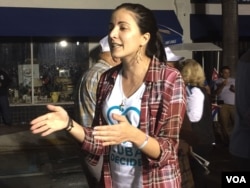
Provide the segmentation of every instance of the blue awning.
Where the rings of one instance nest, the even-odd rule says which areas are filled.
[[[169,45],[173,44],[177,44],[182,43],[183,34],[183,30],[174,11],[173,10],[169,10],[167,11],[154,11],[155,16],[157,20],[159,29],[164,42],[166,46]]]
[[[61,37],[69,36],[73,37],[88,36],[104,36],[107,32],[108,27],[107,27],[110,16],[107,10],[93,10],[59,9],[28,8],[0,8],[0,21],[1,27],[0,32],[0,36],[8,36],[49,37]]]
[[[222,2],[222,0],[191,0],[191,3],[203,3],[210,4],[208,3],[215,4],[218,3],[216,4],[221,4]],[[236,3],[241,4],[250,4],[250,1],[248,0],[237,0],[238,2]]]
[[[5,37],[5,36],[10,37],[14,36],[17,37],[100,37],[106,35],[108,32],[108,25],[112,11],[113,10],[89,9],[63,9],[41,8],[22,8],[4,7],[0,7],[0,23],[1,27],[0,32],[0,36]],[[154,12],[158,23],[161,29],[163,38],[166,43],[177,43],[182,42],[182,36],[183,32],[179,22],[173,10],[157,10],[152,12]]]
[[[210,15],[198,14],[194,14],[190,16],[190,26],[191,32],[190,30],[192,40],[209,39],[217,39],[221,40],[221,39],[223,35],[222,20],[222,16],[220,15]],[[245,38],[249,38],[250,36],[250,23],[249,25],[250,16],[248,15],[240,15],[239,14],[238,19],[239,37]],[[230,26],[227,28],[230,29]]]

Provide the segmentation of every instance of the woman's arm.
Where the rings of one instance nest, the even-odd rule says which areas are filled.
[[[76,121],[71,120],[66,111],[61,107],[60,106],[48,105],[47,107],[51,112],[48,113],[40,116],[34,119],[30,122],[31,126],[31,130],[33,134],[41,134],[41,136],[46,136],[53,133],[54,132],[62,130],[68,130],[69,133],[80,142],[83,142],[85,135],[83,127],[75,122]]]

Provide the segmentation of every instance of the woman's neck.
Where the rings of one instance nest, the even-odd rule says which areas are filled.
[[[141,78],[141,77],[145,78],[144,77],[147,71],[151,61],[151,59],[147,57],[145,57],[138,61],[134,60],[130,61],[122,61],[123,63],[123,70],[122,75],[124,79],[135,80],[137,80]]]

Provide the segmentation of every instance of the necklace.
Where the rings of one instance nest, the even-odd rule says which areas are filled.
[[[126,104],[126,98],[127,98],[124,93],[123,88],[122,79],[122,75],[121,73],[120,80],[120,90],[122,97],[121,104],[120,102],[119,108],[122,113],[124,110],[124,108]],[[140,82],[135,83],[129,90],[128,93],[127,93],[129,97],[133,95],[138,89],[139,88],[140,88],[139,86],[141,85]],[[134,91],[134,92],[131,91],[135,90]]]
[[[119,106],[120,111],[124,111],[125,101],[125,99],[122,99],[121,104]]]
[[[126,101],[124,94],[122,82],[122,75],[121,73],[120,80],[120,89],[122,97],[121,104],[119,106],[120,111],[123,112],[124,111],[125,103],[125,99]]]

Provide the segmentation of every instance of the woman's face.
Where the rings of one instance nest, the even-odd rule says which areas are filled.
[[[122,58],[126,58],[131,59],[135,57],[137,52],[141,46],[145,43],[145,37],[141,34],[138,26],[135,19],[135,14],[132,12],[125,9],[120,9],[116,11],[112,15],[109,27],[109,40],[111,51],[113,57]]]

